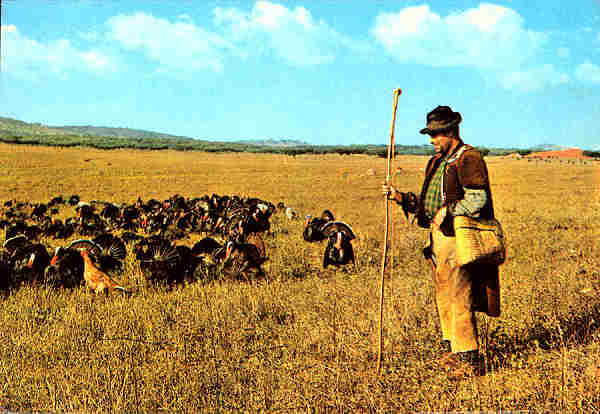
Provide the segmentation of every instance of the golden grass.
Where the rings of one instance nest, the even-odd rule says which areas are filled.
[[[70,149],[0,145],[0,199],[48,201],[52,196],[78,194],[84,199],[130,202],[140,197],[164,199],[176,193],[189,197],[215,193],[255,196],[294,207],[301,217],[330,209],[340,219],[352,225],[360,238],[354,241],[357,269],[323,271],[320,266],[324,245],[312,245],[302,241],[302,220],[290,222],[282,214],[272,217],[272,235],[266,238],[269,260],[264,266],[267,278],[249,284],[230,281],[191,284],[171,291],[145,284],[136,263],[129,257],[120,281],[140,287],[133,296],[94,297],[83,288],[67,291],[25,286],[3,299],[0,317],[0,406],[19,411],[134,412],[393,412],[520,409],[544,411],[583,412],[599,408],[600,324],[600,165],[591,162],[574,164],[488,158],[496,211],[508,236],[507,262],[501,267],[502,315],[499,319],[478,315],[482,350],[495,369],[484,377],[453,382],[429,362],[439,355],[439,330],[430,271],[419,253],[427,232],[407,223],[394,205],[393,272],[386,291],[383,375],[375,377],[378,306],[378,283],[383,234],[384,202],[380,193],[386,160],[367,156],[294,156],[235,154],[206,154],[194,152]],[[397,158],[395,184],[404,191],[419,191],[427,157],[402,157]]]

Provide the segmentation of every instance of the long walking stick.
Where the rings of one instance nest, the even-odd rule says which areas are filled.
[[[384,290],[385,270],[387,261],[390,230],[390,204],[386,194],[385,199],[386,210],[385,219],[384,248],[381,262],[380,285],[379,321],[379,338],[377,362],[377,375],[379,375],[381,370],[381,363],[383,348],[383,316]],[[395,150],[394,141],[394,135],[396,114],[398,99],[401,93],[401,89],[399,88],[394,91],[393,115],[391,125],[390,141],[388,146],[386,176],[386,184],[391,185],[392,183],[392,167]]]

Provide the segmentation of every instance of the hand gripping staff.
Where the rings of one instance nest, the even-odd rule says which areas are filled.
[[[390,219],[390,201],[385,194],[385,203],[386,207],[385,214],[385,224],[384,247],[381,264],[380,283],[379,323],[379,339],[377,361],[377,375],[379,375],[381,370],[381,362],[383,347],[383,316],[384,290],[385,270],[387,261],[388,251],[388,245],[391,244],[390,232],[391,228]],[[402,92],[400,88],[394,90],[393,115],[391,125],[390,141],[388,146],[386,176],[386,184],[392,185],[392,172],[393,160],[395,151],[394,136],[396,113],[398,102],[398,98]]]

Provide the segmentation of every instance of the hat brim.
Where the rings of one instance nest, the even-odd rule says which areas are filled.
[[[440,128],[438,128],[432,129],[427,127],[420,130],[421,135],[422,134],[426,134],[431,135],[439,133],[444,132],[457,125],[460,124],[461,120],[460,116],[459,118],[447,124]]]

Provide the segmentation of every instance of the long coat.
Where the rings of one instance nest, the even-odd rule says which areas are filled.
[[[465,144],[461,141],[448,158],[452,159],[464,145],[465,148],[457,159],[447,164],[443,179],[445,200],[444,205],[450,207],[464,198],[464,189],[485,189],[488,201],[481,211],[481,218],[486,219],[495,217],[487,167],[482,155],[477,149]],[[496,317],[500,315],[500,302],[499,269],[498,265],[478,264],[466,265],[472,277],[473,306],[476,311],[484,312],[491,316]],[[428,186],[443,158],[443,154],[437,152],[428,162],[426,169],[424,182],[421,190],[417,215],[418,226],[425,228],[430,228],[430,219],[425,215],[424,202]],[[449,213],[441,226],[442,232],[448,236],[454,236],[453,218]]]

